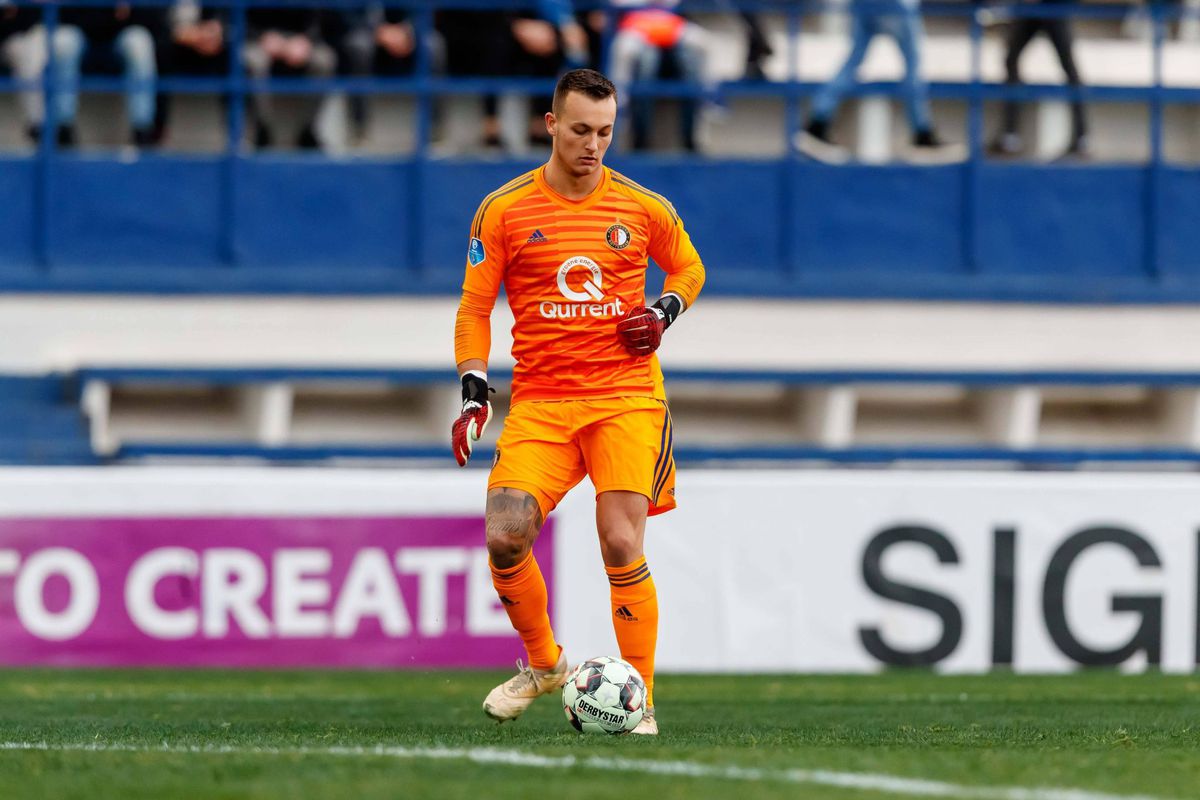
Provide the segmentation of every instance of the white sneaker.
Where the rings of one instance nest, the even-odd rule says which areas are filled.
[[[490,717],[501,722],[516,719],[528,708],[537,697],[559,690],[564,684],[569,674],[569,670],[565,653],[560,650],[559,660],[551,670],[541,670],[524,666],[521,660],[517,659],[518,674],[493,689],[483,702],[483,710]]]
[[[659,731],[653,707],[647,709],[645,714],[639,724],[629,733],[640,735],[658,735]]]
[[[803,129],[795,134],[795,147],[809,157],[820,162],[833,165],[842,165],[848,163],[851,159],[851,155],[848,150],[836,144],[818,137]]]

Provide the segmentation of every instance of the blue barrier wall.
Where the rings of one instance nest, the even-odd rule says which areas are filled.
[[[1200,294],[1200,171],[1159,165],[1080,166],[967,164],[933,167],[907,165],[831,167],[797,159],[751,162],[625,156],[612,162],[618,170],[673,199],[710,270],[710,291],[753,295],[1194,302]],[[529,161],[335,160],[309,156],[191,157],[148,155],[129,161],[60,153],[51,159],[0,159],[0,289],[13,290],[236,292],[454,292],[460,282],[468,226],[481,197],[516,174],[537,164]]]

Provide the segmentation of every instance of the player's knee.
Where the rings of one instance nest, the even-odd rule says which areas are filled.
[[[611,529],[601,532],[600,540],[603,562],[609,566],[620,566],[634,562],[642,556],[643,540],[634,529]]]
[[[513,529],[510,525],[511,520],[495,519],[489,515],[487,526],[487,547],[491,563],[501,569],[506,569],[517,565],[532,546],[534,536],[529,531]]]
[[[604,562],[609,566],[621,566],[637,560],[642,554],[647,506],[646,498],[639,494],[628,492],[603,492],[598,498],[597,528]]]
[[[606,520],[601,520],[598,529],[603,561],[610,566],[620,566],[631,563],[642,556],[643,538],[637,523],[620,517]]]
[[[528,493],[510,489],[498,489],[489,494],[486,517],[487,547],[492,563],[501,569],[516,566],[533,545],[541,526],[541,512],[535,499]]]

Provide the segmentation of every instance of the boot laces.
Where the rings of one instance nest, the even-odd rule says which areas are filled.
[[[516,659],[517,674],[512,681],[511,687],[514,692],[519,692],[527,688],[538,689],[538,684],[537,678],[531,665],[526,667],[521,659]]]

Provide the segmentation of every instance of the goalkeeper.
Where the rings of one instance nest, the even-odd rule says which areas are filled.
[[[634,733],[655,734],[659,731],[653,711],[653,678],[658,619],[657,594],[642,548],[647,517],[675,507],[675,470],[671,421],[656,352],[663,334],[694,301],[704,283],[704,266],[669,201],[602,165],[616,122],[616,88],[599,72],[583,69],[568,72],[559,80],[545,125],[554,142],[548,163],[501,186],[483,200],[472,223],[462,295],[456,321],[455,351],[463,392],[462,412],[452,427],[452,448],[459,465],[466,465],[492,414],[486,373],[490,347],[490,316],[503,283],[514,317],[512,403],[494,457],[486,501],[487,544],[494,586],[527,650],[528,666],[486,696],[483,711],[499,721],[515,719],[539,696],[559,689],[568,675],[568,662],[552,631],[547,610],[547,589],[531,549],[545,518],[586,474],[595,486],[597,530],[604,567],[609,580],[612,618],[621,654],[646,680],[648,712]],[[648,257],[667,272],[663,296],[649,308],[644,306]]]

